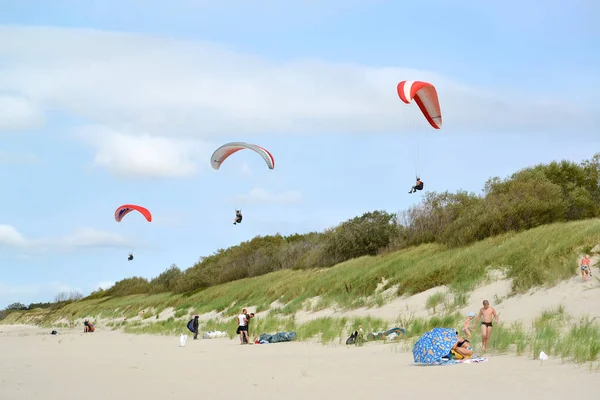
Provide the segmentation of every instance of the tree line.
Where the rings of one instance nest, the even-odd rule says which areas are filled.
[[[134,277],[123,279],[107,290],[99,289],[91,294],[91,298],[165,292],[190,293],[215,285],[244,278],[257,276],[284,269],[326,268],[347,260],[366,255],[374,255],[426,243],[438,243],[451,247],[464,245],[510,231],[521,231],[550,223],[600,217],[600,152],[589,159],[578,163],[562,160],[523,169],[505,178],[493,177],[488,180],[480,194],[465,191],[449,192],[425,192],[420,203],[395,215],[381,210],[371,211],[321,232],[312,232],[304,234],[259,236],[226,249],[220,249],[213,254],[199,259],[198,263],[183,271],[174,264],[153,279]]]
[[[211,255],[200,258],[198,262],[184,271],[174,264],[153,279],[136,276],[124,279],[105,290],[99,288],[86,298],[169,292],[176,293],[192,293],[218,284],[286,269],[325,268],[356,257],[378,254],[427,243],[437,243],[451,247],[462,246],[496,235],[512,231],[521,231],[550,223],[600,217],[600,152],[590,159],[577,163],[563,160],[529,167],[518,171],[506,178],[493,177],[488,180],[480,194],[465,191],[449,192],[425,192],[420,203],[396,214],[380,210],[370,211],[341,223],[322,232],[312,232],[304,234],[259,236],[226,249],[220,249]]]
[[[4,319],[7,316],[12,312],[19,311],[23,311],[36,309],[40,308],[45,309],[50,308],[57,309],[75,301],[81,300],[83,297],[83,295],[77,291],[73,291],[69,292],[61,292],[56,295],[53,302],[46,302],[30,303],[28,306],[22,303],[18,302],[11,303],[2,310],[0,310],[0,320]]]

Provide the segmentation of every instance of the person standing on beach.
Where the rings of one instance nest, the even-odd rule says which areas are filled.
[[[250,321],[254,316],[255,314],[253,313],[249,313],[251,314],[245,314],[246,316],[246,336],[245,343],[248,344],[249,340],[249,327]]]
[[[485,352],[487,348],[492,331],[492,317],[495,317],[497,324],[498,322],[498,316],[494,308],[490,306],[488,300],[484,300],[483,305],[476,319],[475,324],[481,319],[482,345],[482,351]]]
[[[241,344],[243,344],[247,343],[248,339],[247,333],[248,331],[246,313],[247,315],[247,311],[244,307],[241,314],[237,317],[238,326],[237,333],[240,334],[240,340]]]
[[[193,327],[194,333],[193,339],[196,340],[199,332],[199,316],[197,315],[195,315],[192,327]]]

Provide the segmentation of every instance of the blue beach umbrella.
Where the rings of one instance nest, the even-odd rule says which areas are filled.
[[[414,362],[417,363],[432,364],[439,361],[443,357],[449,354],[453,346],[458,340],[456,332],[454,329],[444,328],[435,328],[420,337],[413,347],[413,354]]]

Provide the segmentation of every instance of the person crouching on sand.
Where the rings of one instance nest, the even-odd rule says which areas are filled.
[[[470,341],[457,335],[457,341],[454,345],[451,350],[460,355],[464,359],[472,357],[473,351],[469,349],[469,347]],[[457,334],[458,335],[458,332],[456,332]]]
[[[84,322],[84,333],[93,332],[94,332],[95,328],[93,324],[92,324],[86,319]]]

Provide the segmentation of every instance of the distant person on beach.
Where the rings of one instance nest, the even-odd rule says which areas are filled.
[[[488,300],[483,300],[483,306],[480,310],[476,320],[475,325],[481,318],[482,346],[482,351],[485,352],[487,348],[492,331],[492,317],[496,318],[496,323],[498,323],[498,316],[494,308],[490,306]]]
[[[246,336],[245,341],[244,343],[248,344],[249,340],[250,333],[249,332],[249,328],[250,320],[256,315],[253,313],[248,313],[250,314],[245,314],[246,316],[246,328],[247,328],[246,332]]]
[[[194,335],[192,339],[197,340],[198,335],[199,331],[199,316],[195,314],[192,326],[194,331]]]
[[[591,277],[590,259],[588,255],[586,254],[584,258],[582,260],[580,266],[582,277],[582,281],[585,281],[587,277]]]
[[[471,337],[471,328],[470,324],[471,322],[475,317],[475,313],[471,312],[470,311],[467,315],[467,319],[464,321],[462,330],[465,334],[470,341]]]
[[[244,308],[241,314],[237,316],[238,328],[236,332],[240,335],[240,340],[241,344],[245,344],[248,342],[248,338],[247,334],[248,330],[247,321],[248,321],[246,316],[247,314],[247,309]]]
[[[95,328],[93,324],[92,324],[86,319],[84,322],[84,333],[93,332],[95,331]]]

